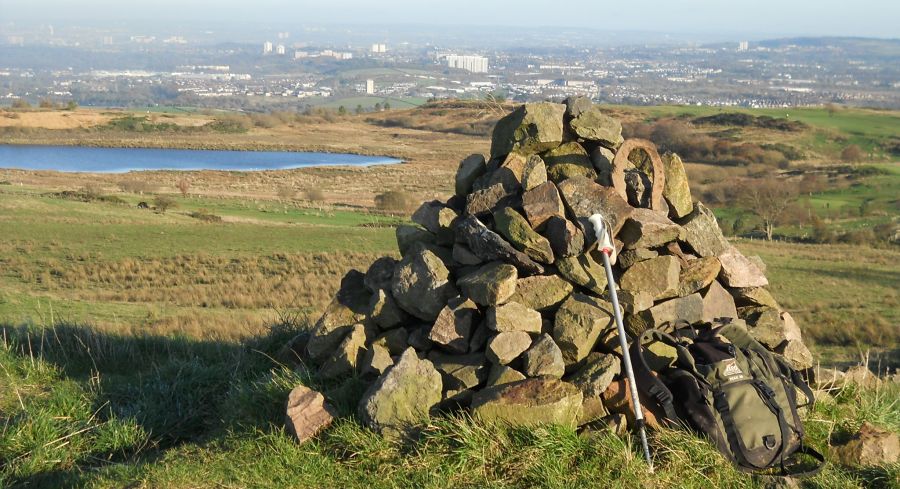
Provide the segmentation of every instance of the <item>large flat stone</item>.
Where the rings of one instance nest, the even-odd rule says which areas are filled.
[[[370,386],[361,399],[358,410],[359,417],[364,424],[389,436],[401,436],[409,433],[419,423],[427,419],[432,408],[442,400],[442,376],[430,361],[418,358],[414,349],[409,348],[401,356],[396,363],[392,366]]]
[[[721,265],[718,259],[714,257],[705,257],[696,259],[688,262],[682,266],[679,278],[679,286],[677,295],[683,297],[699,291],[706,288],[715,280],[721,269]]]
[[[680,236],[681,228],[661,212],[637,207],[626,221],[618,235],[627,248],[657,248],[675,240]]]
[[[434,321],[441,310],[450,298],[459,295],[456,287],[450,280],[449,270],[438,256],[422,245],[416,245],[396,266],[392,282],[391,291],[394,298],[403,310],[420,319],[427,321]]]
[[[633,292],[644,291],[651,295],[655,301],[676,296],[679,289],[679,280],[681,269],[680,261],[675,256],[665,255],[636,263],[626,270],[619,282],[621,288]]]
[[[495,228],[515,249],[524,253],[533,260],[545,264],[552,264],[554,260],[553,253],[549,241],[532,229],[528,221],[520,214],[512,208],[506,207],[493,213]]]
[[[608,282],[604,266],[592,257],[591,253],[557,259],[556,265],[560,274],[567,280],[574,284],[585,288],[593,292],[598,295],[602,295],[607,292]]]
[[[492,136],[491,153],[492,158],[504,155],[516,150],[526,153],[539,152],[558,146],[563,140],[563,115],[565,111],[565,106],[561,104],[547,103],[527,103],[500,119],[495,126]]]
[[[552,337],[560,347],[566,365],[572,365],[586,358],[596,344],[599,337],[607,329],[613,327],[613,318],[612,305],[602,300],[582,294],[575,293],[561,305],[555,316],[552,332]]]
[[[679,221],[682,226],[682,241],[690,247],[700,257],[718,256],[731,246],[724,237],[713,212],[698,202],[692,211],[683,221]]]
[[[483,306],[490,306],[504,303],[515,293],[518,276],[516,268],[508,264],[497,262],[492,262],[484,265],[476,271],[463,277],[458,281],[458,285],[465,296],[470,298],[475,302]]]
[[[542,328],[542,321],[540,313],[521,304],[511,301],[504,304],[497,305],[488,309],[486,316],[486,322],[488,329],[499,332],[520,331],[532,333],[540,333]]]
[[[532,378],[487,388],[475,394],[472,401],[471,408],[474,416],[482,421],[499,423],[516,427],[552,424],[567,426],[572,428],[576,427],[581,412],[583,395],[577,387],[557,379],[549,378]]]
[[[585,235],[586,244],[589,245],[597,239],[591,223],[587,220],[595,214],[602,214],[609,224],[614,238],[634,210],[614,189],[601,186],[589,178],[577,177],[560,182],[558,187],[564,203],[569,210],[577,219],[578,223]]]
[[[699,292],[685,297],[672,299],[658,304],[647,310],[626,317],[626,326],[631,337],[637,337],[644,331],[651,328],[658,329],[665,325],[674,326],[677,320],[684,320],[691,324],[701,321],[703,317],[703,300]]]
[[[523,209],[525,216],[533,229],[540,231],[551,217],[565,218],[565,209],[562,200],[556,187],[552,182],[545,182],[524,193],[522,198],[523,202]]]
[[[573,285],[557,275],[537,275],[529,277],[521,278],[517,280],[514,294],[509,300],[538,311],[544,311],[551,310],[559,306],[573,291]]]

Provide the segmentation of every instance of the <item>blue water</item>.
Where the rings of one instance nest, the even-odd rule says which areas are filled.
[[[399,163],[400,160],[386,157],[310,152],[281,152],[159,149],[139,148],[104,148],[65,146],[16,145],[0,145],[0,168],[9,168],[33,170],[53,170],[66,172],[117,173],[146,170],[213,170],[236,171],[280,170],[306,167],[343,165],[360,166]]]

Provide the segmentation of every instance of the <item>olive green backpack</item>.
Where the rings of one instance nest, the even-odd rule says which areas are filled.
[[[743,326],[727,322],[676,329],[675,337],[658,330],[647,330],[630,348],[637,384],[653,410],[668,424],[683,425],[710,438],[720,451],[742,470],[754,472],[780,468],[780,475],[803,476],[817,473],[825,463],[822,455],[803,444],[804,430],[797,409],[814,402],[813,394],[799,373],[781,356],[767,350],[750,336]],[[806,454],[816,460],[815,466],[797,471],[799,454]],[[797,405],[798,390],[806,400],[802,405]]]

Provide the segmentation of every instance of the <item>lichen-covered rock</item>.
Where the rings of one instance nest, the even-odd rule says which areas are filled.
[[[648,309],[653,306],[654,303],[652,294],[651,296],[648,292],[642,290],[632,291],[622,289],[624,290],[617,291],[618,300],[621,307],[626,313],[634,314]]]
[[[497,122],[492,135],[491,152],[492,158],[507,154],[515,150],[523,152],[540,152],[558,146],[563,140],[563,115],[565,111],[565,106],[561,104],[547,103],[529,103],[521,106]]]
[[[358,410],[359,417],[364,424],[389,436],[406,435],[420,422],[428,417],[432,408],[442,400],[442,376],[430,361],[418,357],[414,349],[409,348],[401,356],[398,361],[371,385],[361,399]]]
[[[846,442],[833,448],[836,458],[845,466],[887,466],[897,463],[900,458],[900,439],[896,433],[876,427],[868,422],[864,422],[858,432]]]
[[[577,117],[584,112],[590,109],[593,105],[589,98],[582,96],[568,96],[563,102],[566,107],[565,115],[567,120],[570,120]]]
[[[613,318],[612,305],[599,299],[582,294],[575,293],[561,305],[555,316],[552,332],[552,337],[561,349],[565,365],[572,365],[586,358],[596,344],[598,339],[603,331],[613,326]]]
[[[474,395],[471,406],[474,416],[482,421],[500,423],[512,426],[538,426],[544,424],[556,424],[575,428],[582,409],[582,393],[578,388],[570,384],[554,378],[532,378],[514,382],[502,384],[482,390]]]
[[[488,339],[485,352],[487,359],[497,365],[505,365],[511,362],[524,352],[530,347],[532,342],[531,337],[527,332],[521,331],[510,331],[506,332],[499,332]]]
[[[674,218],[681,218],[686,216],[691,213],[693,209],[693,205],[691,193],[687,177],[682,160],[677,154],[671,153],[667,153],[661,156],[666,176],[663,195],[669,205],[670,211],[670,215]]]
[[[319,375],[325,379],[333,379],[341,376],[348,375],[361,366],[366,347],[366,334],[365,327],[361,324],[356,324],[352,328],[349,334],[346,335],[336,350],[326,362],[320,368]]]
[[[530,377],[553,377],[558,378],[564,375],[566,366],[562,352],[559,347],[550,335],[546,334],[542,334],[533,341],[530,347],[522,356],[524,373]]]
[[[651,328],[658,329],[667,324],[674,325],[677,320],[683,320],[692,324],[702,320],[703,312],[703,300],[698,292],[681,298],[675,298],[659,303],[647,310],[626,317],[626,328],[633,337],[637,337],[644,331]]]
[[[746,287],[744,288],[733,288],[728,291],[733,295],[736,306],[765,306],[780,309],[780,305],[778,303],[767,289],[763,287]]]
[[[779,310],[768,307],[746,307],[738,310],[740,316],[748,323],[748,330],[751,336],[767,348],[774,351],[775,349],[788,340],[787,329],[784,321]]]
[[[508,264],[497,262],[492,262],[482,266],[478,270],[463,277],[458,281],[458,286],[466,297],[483,306],[491,306],[504,303],[515,293],[518,276],[516,268]]]
[[[533,229],[539,231],[543,229],[548,220],[553,217],[564,218],[565,214],[565,209],[562,200],[556,187],[552,182],[545,182],[527,191],[523,195],[523,209],[525,216]]]
[[[572,119],[570,123],[573,132],[579,137],[586,140],[599,142],[600,144],[609,148],[618,148],[623,142],[621,123],[617,120],[602,113],[598,107],[592,106]]]
[[[474,254],[466,246],[456,242],[452,247],[451,254],[453,260],[463,266],[471,266],[483,264],[483,260]]]
[[[438,201],[430,201],[422,204],[413,214],[411,218],[416,223],[422,226],[428,231],[435,235],[437,244],[452,244],[454,239],[454,232],[452,228],[453,221],[458,217],[457,212]]]
[[[514,295],[510,297],[510,301],[519,303],[531,309],[539,311],[552,310],[561,304],[573,291],[572,284],[556,275],[537,275],[529,277],[517,279]]]
[[[360,371],[365,375],[372,375],[379,376],[385,373],[388,368],[394,364],[392,357],[387,347],[381,344],[373,344],[368,346],[362,360]]]
[[[583,251],[585,242],[584,235],[580,228],[568,220],[562,217],[550,217],[546,222],[543,234],[548,240],[556,258],[568,258],[579,254]]]
[[[679,260],[673,256],[666,255],[636,263],[626,270],[619,282],[622,289],[630,291],[644,291],[650,294],[654,300],[659,300],[674,297],[678,294],[681,268]]]
[[[406,320],[406,315],[396,303],[391,294],[387,290],[379,289],[371,298],[370,307],[368,316],[378,327],[384,330],[395,328],[402,324]]]
[[[512,264],[520,271],[526,275],[543,273],[544,269],[541,265],[534,261],[524,253],[517,250],[499,235],[486,227],[480,220],[472,215],[459,221],[456,227],[457,239],[467,244],[472,253],[485,261],[493,261],[497,260]]]
[[[302,444],[330,425],[337,414],[336,410],[328,404],[322,394],[302,385],[298,385],[289,393],[287,402],[285,424],[287,431],[296,438],[298,442]]]
[[[601,186],[588,177],[576,177],[558,183],[558,189],[567,208],[577,219],[579,225],[585,234],[585,239],[587,246],[596,240],[592,224],[587,220],[592,216],[599,213],[604,216],[610,226],[613,236],[617,235],[622,226],[634,210],[614,189]]]
[[[462,355],[452,355],[433,351],[427,356],[442,376],[444,390],[458,390],[475,388],[486,381],[489,369],[485,355],[481,353],[473,353]]]
[[[607,290],[607,278],[604,266],[596,260],[589,254],[584,254],[557,259],[556,265],[560,274],[567,280],[574,284],[585,288],[598,295],[603,295]]]
[[[505,156],[494,169],[489,168],[487,173],[475,181],[473,185],[474,190],[478,190],[488,188],[498,184],[509,194],[519,193],[522,189],[522,181],[527,162],[526,156],[517,152],[512,152]]]
[[[520,214],[511,208],[507,207],[494,213],[495,228],[504,237],[518,250],[525,253],[531,259],[541,263],[552,264],[554,260],[553,253],[548,240],[533,230],[527,220]]]
[[[465,213],[468,215],[478,215],[489,214],[494,210],[510,203],[513,195],[508,192],[501,183],[497,183],[486,188],[476,190],[466,196]]]
[[[340,288],[336,295],[312,330],[306,349],[309,358],[315,361],[321,361],[328,357],[356,324],[364,320],[369,309],[371,292],[364,286],[364,276],[360,271],[352,270],[346,274],[342,280]]]
[[[721,269],[721,265],[718,259],[714,257],[705,257],[693,260],[682,266],[679,278],[679,285],[677,295],[683,297],[699,291],[706,288],[715,280]]]
[[[377,259],[372,263],[365,274],[363,282],[366,288],[371,292],[375,293],[382,289],[389,290],[397,260],[392,257],[386,256]]]
[[[690,214],[680,222],[682,227],[682,241],[701,257],[718,256],[726,251],[730,246],[722,234],[713,212],[702,204],[698,202]]]
[[[436,240],[436,236],[418,225],[405,224],[401,224],[396,229],[396,238],[399,251],[404,257],[408,252],[416,243],[429,244],[435,244]]]
[[[583,147],[576,142],[570,142],[561,145],[543,154],[542,157],[547,166],[547,175],[550,180],[554,182],[560,182],[567,179],[577,177],[583,177],[594,179],[598,176],[591,163],[589,156]]]
[[[592,352],[585,359],[579,369],[566,379],[581,390],[583,394],[583,414],[578,424],[583,424],[606,416],[608,413],[603,404],[602,396],[614,379],[621,371],[621,360],[616,356],[611,354]]]
[[[481,176],[486,172],[486,164],[484,156],[480,154],[472,154],[461,161],[458,168],[455,179],[455,187],[456,195],[465,196],[472,190],[472,186],[475,180]]]
[[[661,246],[677,239],[681,231],[680,227],[660,212],[648,209],[636,208],[629,216],[618,235],[627,249],[634,248],[653,248]]]
[[[486,387],[491,387],[527,379],[526,376],[520,372],[506,365],[494,365],[490,371],[486,383]]]
[[[447,305],[441,310],[430,331],[428,337],[433,343],[451,352],[462,354],[468,352],[470,337],[472,330],[478,319],[478,309],[474,301],[457,297],[450,300]]]
[[[658,257],[660,255],[657,251],[644,248],[631,248],[633,249],[622,250],[617,256],[617,265],[624,270],[629,268],[636,263]]]
[[[486,322],[488,329],[499,332],[518,331],[522,331],[532,333],[541,333],[542,323],[540,313],[536,311],[518,303],[512,301],[489,308],[486,315]]]
[[[449,279],[450,275],[448,269],[438,256],[422,245],[416,245],[396,266],[392,282],[391,291],[394,298],[403,310],[420,319],[433,322],[449,299],[459,294],[455,286]]]
[[[547,171],[545,162],[537,155],[530,155],[527,159],[524,167],[521,181],[521,185],[524,191],[529,191],[547,182]]]

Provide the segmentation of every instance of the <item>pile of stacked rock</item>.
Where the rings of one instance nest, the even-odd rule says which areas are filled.
[[[345,276],[338,293],[310,334],[297,337],[290,346],[307,365],[316,365],[322,378],[336,378],[356,373],[372,381],[359,406],[359,418],[382,432],[403,432],[428,415],[441,410],[468,409],[477,417],[515,424],[556,423],[574,426],[620,418],[629,408],[603,265],[594,248],[595,234],[587,218],[598,212],[609,220],[619,252],[614,268],[627,331],[634,336],[648,328],[668,328],[676,319],[694,323],[726,316],[745,323],[750,333],[769,349],[784,355],[800,370],[813,364],[795,323],[768,292],[763,263],[756,257],[745,257],[724,238],[710,209],[692,200],[682,161],[674,154],[659,155],[652,142],[622,139],[620,123],[584,98],[574,98],[563,103],[524,104],[499,121],[493,132],[490,158],[475,154],[459,163],[453,198],[423,204],[412,216],[413,225],[399,226],[396,235],[402,259],[380,258],[366,272],[352,271]]]

